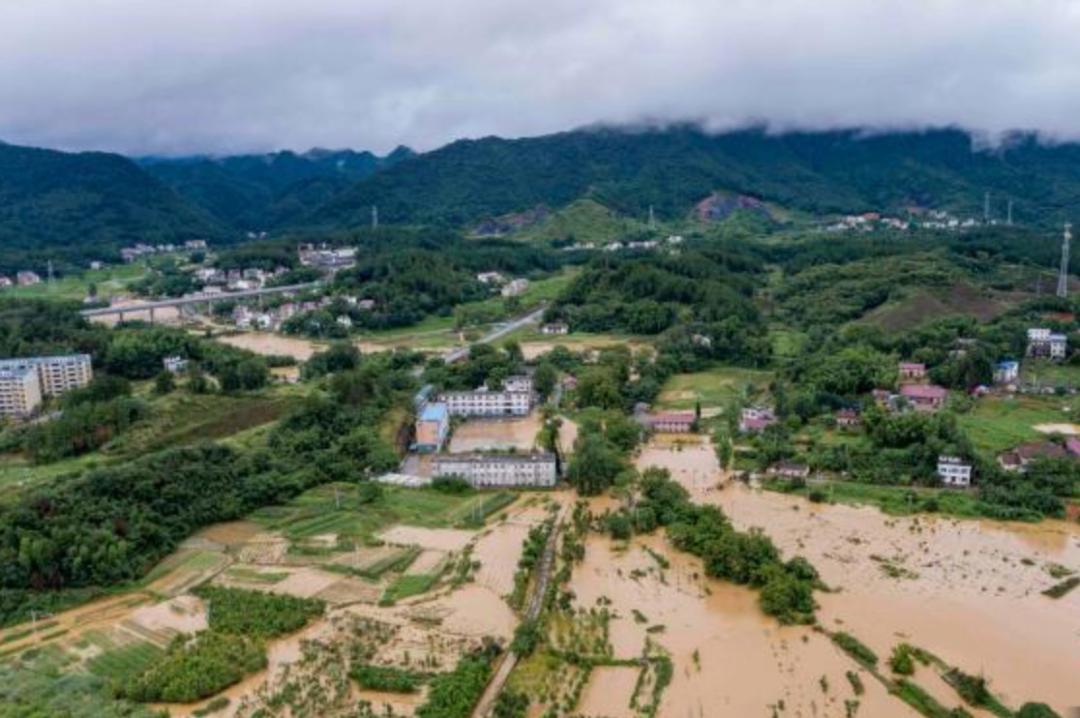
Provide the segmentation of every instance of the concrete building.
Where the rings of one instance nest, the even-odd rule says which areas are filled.
[[[0,360],[0,416],[22,418],[32,414],[40,405],[44,397],[59,395],[71,389],[85,386],[93,378],[89,354],[46,357],[31,357]]]
[[[41,357],[23,357],[0,360],[0,371],[11,370],[33,369],[37,373],[42,396],[57,396],[71,389],[82,387],[89,383],[93,376],[90,356],[86,354],[76,354]]]
[[[415,423],[416,440],[413,449],[419,452],[426,453],[437,452],[441,450],[449,434],[450,424],[448,407],[443,403],[436,402],[425,404]]]
[[[560,322],[552,322],[554,323],[544,324],[541,328],[541,333],[545,335],[565,335],[569,333],[569,328],[567,324]]]
[[[457,391],[445,392],[438,396],[438,402],[445,403],[451,416],[475,416],[486,417],[509,416],[525,416],[531,411],[535,398],[531,375],[515,375],[506,379],[501,390],[491,390],[484,386],[472,391]]]
[[[937,474],[944,485],[952,487],[967,488],[971,485],[973,467],[971,463],[965,461],[958,457],[942,455],[938,457]]]
[[[1006,360],[997,363],[994,370],[993,379],[995,384],[1010,384],[1014,383],[1018,380],[1020,365],[1018,361]]]
[[[1027,332],[1028,340],[1027,355],[1033,357],[1039,357],[1053,359],[1065,359],[1067,352],[1067,337],[1063,334],[1052,333],[1050,329],[1042,328],[1029,328]]]
[[[485,388],[472,391],[462,391],[444,392],[439,397],[439,401],[445,404],[452,416],[478,416],[485,417],[508,416],[526,416],[531,410],[534,398],[532,391],[492,391]]]
[[[527,454],[483,454],[441,455],[435,459],[433,473],[434,477],[461,476],[476,488],[502,487],[552,488],[557,482],[555,455],[547,453],[531,453]]]
[[[33,368],[27,367],[0,369],[0,416],[8,418],[20,419],[32,415],[42,402],[42,395],[38,372]]]

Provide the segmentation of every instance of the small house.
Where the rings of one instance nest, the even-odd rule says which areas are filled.
[[[938,457],[937,470],[938,477],[945,486],[966,488],[971,485],[973,467],[971,463],[963,460],[959,457],[942,455]]]
[[[1067,353],[1067,337],[1063,334],[1053,333],[1049,328],[1030,328],[1027,332],[1028,339],[1027,356],[1057,360],[1064,359]]]
[[[926,378],[926,367],[924,363],[908,362],[900,362],[898,365],[898,373],[901,381],[920,381]]]
[[[993,379],[995,384],[1004,385],[1015,383],[1018,379],[1020,366],[1019,362],[1012,360],[1004,360],[997,363],[994,370]]]
[[[778,422],[772,409],[759,407],[747,407],[742,410],[739,426],[740,431],[744,433],[757,433]]]
[[[558,322],[554,322],[552,323],[544,324],[541,328],[541,333],[545,335],[567,335],[570,329],[566,323]]]
[[[948,394],[947,390],[943,387],[935,385],[905,384],[900,387],[900,395],[909,401],[916,410],[929,412],[936,411],[943,406]]]
[[[835,418],[837,426],[844,428],[851,428],[858,427],[861,423],[861,418],[857,410],[849,408],[845,408],[836,412]]]
[[[1005,452],[998,457],[998,463],[1006,471],[1022,473],[1026,472],[1032,463],[1040,459],[1060,459],[1068,456],[1067,450],[1055,443],[1047,441],[1037,441],[1022,444],[1009,451]]]
[[[416,440],[414,446],[415,451],[425,453],[432,453],[440,451],[448,436],[450,423],[447,404],[435,402],[424,405],[415,423]]]
[[[187,359],[177,355],[164,357],[163,362],[164,369],[169,372],[175,374],[183,373],[187,369],[188,363]]]
[[[769,475],[792,479],[797,478],[805,479],[809,476],[810,470],[807,465],[795,462],[787,461],[781,461],[769,467],[766,471]]]

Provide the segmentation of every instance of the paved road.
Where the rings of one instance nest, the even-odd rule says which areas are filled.
[[[558,539],[566,512],[565,507],[560,512],[549,535],[537,574],[537,578],[531,594],[523,621],[534,621],[539,617],[555,563]],[[472,714],[472,718],[488,718],[492,711],[496,701],[521,657],[509,650],[504,656]]]
[[[541,307],[523,316],[501,325],[487,333],[475,343],[485,344],[493,342],[529,324],[534,324],[539,322],[543,314],[545,307]],[[447,352],[444,356],[445,363],[454,363],[467,357],[469,351],[468,347],[460,347]]]

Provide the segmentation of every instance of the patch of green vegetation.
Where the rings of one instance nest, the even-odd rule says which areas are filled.
[[[225,575],[230,579],[248,583],[269,584],[275,584],[289,577],[289,573],[285,572],[263,571],[246,567],[234,567],[228,569]]]
[[[3,290],[6,295],[27,299],[35,298],[45,299],[84,300],[91,285],[96,286],[98,296],[104,298],[114,294],[123,293],[129,285],[143,278],[147,273],[147,268],[141,264],[131,264],[111,265],[99,270],[87,270],[81,273],[71,273],[48,282],[34,285],[9,287]]]
[[[985,678],[981,676],[973,676],[954,667],[943,675],[945,682],[952,686],[965,702],[974,707],[987,710],[1000,718],[1012,718],[1013,712],[1008,708],[990,691],[989,686]]]
[[[942,705],[928,693],[916,684],[906,679],[899,679],[890,691],[926,718],[972,718],[971,714],[961,707],[949,709]]]
[[[155,702],[159,701],[188,703],[211,696],[236,683],[249,674],[265,668],[267,661],[263,645],[254,639],[210,630],[193,637],[182,635],[175,638],[164,655],[141,674],[117,685],[117,696],[141,702]]]
[[[362,689],[395,693],[416,693],[426,678],[422,674],[409,670],[388,666],[378,666],[370,664],[363,663],[353,665],[349,674]]]
[[[869,669],[874,669],[878,662],[878,657],[872,650],[853,636],[845,632],[837,632],[830,635],[834,643],[861,665]]]
[[[322,600],[242,589],[203,585],[193,592],[208,604],[209,627],[213,631],[262,638],[272,638],[293,632],[304,626],[313,618],[322,614],[326,605]]]
[[[578,199],[552,213],[541,222],[516,234],[515,238],[530,241],[572,244],[576,242],[585,243],[605,243],[622,238],[630,233],[639,232],[645,227],[642,223],[633,219],[621,216],[607,207],[592,199]]]
[[[0,665],[0,717],[11,718],[82,716],[97,718],[160,718],[159,712],[114,697],[106,681],[95,675],[76,672],[60,674],[55,671],[43,671],[10,665]]]
[[[765,489],[808,497],[812,491],[818,492],[822,500],[857,505],[872,505],[890,515],[903,516],[927,512],[965,518],[977,518],[985,515],[978,497],[970,492],[940,489],[869,484],[851,481],[830,481],[815,483],[813,487],[794,485],[785,480],[769,480],[762,483]]]
[[[491,673],[491,656],[481,654],[462,657],[452,672],[439,675],[432,680],[426,702],[418,708],[415,714],[417,718],[467,718],[484,691]]]
[[[221,696],[212,700],[202,707],[194,711],[192,715],[198,718],[202,718],[224,710],[230,703],[230,698]]]
[[[1073,576],[1043,591],[1043,595],[1056,599],[1062,598],[1078,586],[1080,586],[1080,576]]]
[[[439,573],[423,574],[403,575],[397,578],[385,591],[380,600],[380,605],[390,605],[407,598],[425,593],[433,587],[440,577]]]
[[[87,669],[92,673],[115,683],[123,682],[131,679],[142,673],[152,664],[163,656],[165,651],[159,647],[148,642],[138,642],[117,646],[109,649],[87,661]]]
[[[658,404],[664,408],[681,409],[693,409],[696,403],[709,407],[724,406],[732,400],[742,398],[750,386],[760,390],[767,388],[774,375],[771,371],[733,367],[717,367],[701,372],[674,375],[664,384],[658,399]]]
[[[1046,435],[1032,428],[1039,424],[1070,423],[1080,405],[1075,398],[1063,398],[1050,396],[1015,395],[1002,397],[986,397],[977,402],[972,410],[957,417],[960,428],[965,431],[975,448],[991,457],[1024,442],[1045,439]]]

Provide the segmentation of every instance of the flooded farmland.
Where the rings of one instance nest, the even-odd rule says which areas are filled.
[[[239,348],[248,350],[261,355],[273,355],[290,356],[299,361],[306,361],[314,354],[325,349],[324,345],[310,340],[269,332],[243,332],[245,333],[226,334],[215,337],[217,341]]]
[[[1080,569],[1080,526],[1050,521],[1034,525],[924,517],[892,518],[873,508],[820,504],[723,481],[710,445],[655,443],[641,451],[638,466],[664,466],[698,501],[719,504],[739,529],[761,527],[787,556],[802,555],[817,567],[831,592],[818,592],[819,620],[826,629],[848,631],[884,657],[901,640],[923,648],[970,674],[986,676],[992,689],[1011,705],[1043,700],[1062,713],[1080,702],[1080,685],[1075,678],[1080,661],[1080,597],[1075,592],[1055,601],[1039,593],[1055,583],[1052,566]],[[667,615],[669,603],[680,605],[673,618],[690,617],[702,630],[686,635],[700,645],[691,648],[669,624],[659,641],[668,644],[678,665],[662,715],[709,715],[698,711],[712,701],[758,715],[783,695],[788,710],[801,705],[805,715],[843,715],[841,704],[830,707],[819,685],[822,673],[834,687],[833,672],[853,664],[822,636],[794,628],[782,628],[761,616],[749,591],[740,602],[738,588],[710,582],[707,594],[692,578],[700,563],[665,552],[673,567],[675,587],[617,582],[617,564],[635,561],[633,549],[621,558],[599,545],[600,562],[592,565],[591,553],[574,588],[582,595],[607,594],[616,604],[654,606]],[[911,710],[894,699],[880,704],[868,689],[860,716],[912,715]],[[697,688],[692,657],[687,663],[687,650],[698,650],[701,664],[724,668]],[[934,681],[924,687],[948,705],[958,703],[948,686]],[[739,673],[750,664],[759,669],[730,684],[719,676]],[[635,642],[637,637],[618,637],[635,626],[612,630],[615,642]],[[767,656],[777,662],[770,670],[764,661]]]

